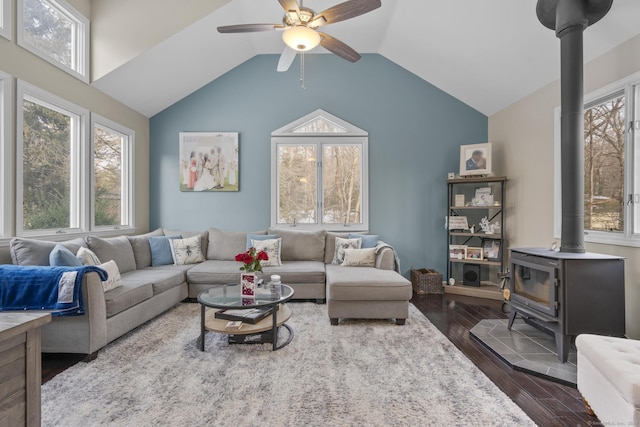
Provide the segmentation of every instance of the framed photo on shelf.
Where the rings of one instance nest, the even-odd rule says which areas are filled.
[[[492,175],[492,152],[491,143],[482,144],[462,145],[460,148],[460,176],[488,175]]]
[[[466,259],[479,260],[483,260],[483,249],[480,247],[467,247],[466,254]]]
[[[449,248],[449,258],[452,259],[460,259],[458,260],[466,259],[467,255],[467,246],[465,245],[450,245]]]
[[[501,244],[502,244],[501,240],[493,239],[482,239],[482,247],[484,258],[490,261],[501,261]]]

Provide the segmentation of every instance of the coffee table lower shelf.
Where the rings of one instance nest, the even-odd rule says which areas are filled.
[[[215,318],[215,313],[220,310],[213,309],[207,310],[204,319],[204,330],[229,335],[229,344],[258,344],[269,343],[273,344],[273,350],[278,350],[284,347],[290,343],[294,337],[294,333],[291,327],[285,323],[290,319],[292,313],[290,308],[285,304],[280,305],[276,315],[276,324],[274,329],[273,315],[270,315],[255,324],[243,323],[239,330],[235,329],[231,330],[226,328],[229,320]],[[278,330],[282,327],[286,328],[289,335],[286,341],[278,346],[277,340]],[[198,343],[201,350],[204,350],[204,332],[199,339]]]

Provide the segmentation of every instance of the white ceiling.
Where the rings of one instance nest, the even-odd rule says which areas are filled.
[[[361,53],[378,53],[462,101],[486,115],[490,115],[559,78],[559,42],[553,31],[547,29],[538,22],[535,11],[537,0],[382,0],[382,7],[365,15],[347,21],[324,27],[323,31],[337,37]],[[276,0],[234,0],[99,79],[93,85],[146,116],[151,117],[235,67],[256,55],[280,53],[284,47],[280,32],[241,34],[218,34],[217,26],[245,23],[280,23],[284,12]],[[640,0],[615,0],[608,16],[585,31],[585,63],[640,33]],[[340,0],[306,0],[305,5],[319,12],[341,1]],[[319,47],[312,52],[327,53]]]

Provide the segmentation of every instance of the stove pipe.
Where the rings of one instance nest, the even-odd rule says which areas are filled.
[[[539,21],[545,26],[555,31],[561,43],[561,157],[562,173],[561,177],[562,203],[562,219],[561,252],[584,253],[584,127],[583,110],[584,106],[583,85],[583,33],[586,28],[604,17],[611,7],[613,0],[538,0],[536,11]]]

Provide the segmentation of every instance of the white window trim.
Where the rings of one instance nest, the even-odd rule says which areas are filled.
[[[336,136],[326,137],[311,136],[307,137],[272,137],[271,158],[271,227],[276,228],[323,229],[329,231],[365,231],[369,229],[369,198],[368,143],[368,137],[356,136]],[[324,208],[323,193],[323,182],[320,164],[323,153],[323,147],[330,145],[358,145],[362,147],[361,190],[362,202],[361,223],[335,224],[323,223],[321,218]],[[277,223],[279,198],[277,148],[283,145],[316,145],[318,160],[316,160],[317,169],[316,182],[316,188],[317,222],[313,224],[300,223],[292,224]]]
[[[0,209],[2,213],[2,221],[0,221],[0,243],[4,239],[9,239],[11,232],[11,223],[12,215],[10,210],[11,202],[12,175],[11,136],[11,119],[12,85],[12,78],[10,75],[0,71],[0,166],[3,170],[0,173]]]
[[[135,222],[134,167],[135,161],[134,157],[135,131],[106,118],[92,112],[91,119],[91,145],[92,149],[90,150],[91,180],[90,192],[91,194],[91,231],[107,231],[116,230],[121,232],[124,230],[135,230]],[[119,226],[107,226],[95,227],[95,197],[94,148],[95,128],[96,126],[108,129],[116,133],[120,134],[127,139],[126,148],[126,154],[123,158],[122,171],[122,209],[121,214],[123,224]]]
[[[90,182],[88,162],[89,156],[87,148],[90,140],[89,111],[68,101],[21,80],[17,81],[17,102],[16,129],[20,130],[16,134],[16,235],[20,236],[35,237],[46,239],[62,235],[72,235],[88,232],[90,208],[88,202],[90,186],[86,184]],[[71,223],[78,226],[69,229],[51,230],[24,230],[23,217],[23,162],[23,100],[26,98],[67,115],[72,114],[77,116],[76,132],[72,133],[71,149],[73,166],[71,172],[71,182],[77,182],[77,191],[72,191],[71,212]]]
[[[11,41],[12,35],[12,28],[11,24],[12,20],[12,13],[11,0],[0,0],[0,36],[5,38]]]
[[[77,69],[71,68],[63,64],[24,40],[23,9],[23,4],[24,0],[17,0],[17,44],[39,57],[61,69],[86,83],[89,83],[90,45],[90,21],[69,3],[65,0],[44,0],[58,10],[62,14],[76,23],[76,27],[73,37],[76,41],[73,46],[74,51],[72,54],[76,56]]]
[[[614,232],[585,230],[584,242],[634,247],[640,247],[640,234],[633,234],[633,207],[626,204],[625,213],[625,232]],[[561,238],[561,211],[562,205],[561,182],[561,106],[554,108],[554,238]],[[584,96],[585,105],[624,89],[627,100],[634,85],[640,85],[640,71],[632,75],[610,84]],[[634,145],[628,132],[625,143],[625,185],[624,194],[626,195],[632,192],[634,174],[640,174],[640,170],[634,171],[633,159]],[[625,105],[627,117],[625,119],[628,123],[629,117],[633,117],[635,107],[631,105]],[[640,189],[634,189],[633,193],[637,193]],[[640,204],[635,208],[640,210]]]

